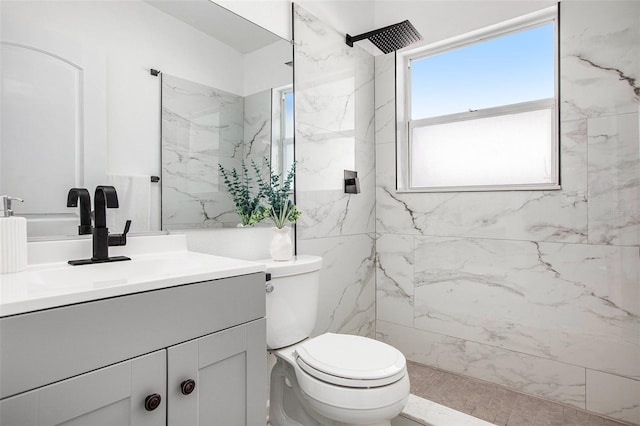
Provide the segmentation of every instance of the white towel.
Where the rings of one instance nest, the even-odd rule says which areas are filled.
[[[124,175],[108,174],[107,179],[108,185],[115,186],[119,202],[119,209],[107,209],[107,223],[110,233],[122,233],[127,220],[132,220],[130,231],[134,233],[147,232],[151,231],[150,224],[150,205],[151,201],[150,190],[150,175]]]

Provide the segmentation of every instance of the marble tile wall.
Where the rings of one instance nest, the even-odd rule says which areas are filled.
[[[235,227],[239,220],[218,169],[218,162],[228,169],[240,169],[243,159],[251,171],[251,160],[255,161],[259,166],[263,166],[263,159],[270,156],[271,124],[271,89],[244,97],[169,75],[163,74],[162,111],[162,227],[169,230],[203,228]]]
[[[561,167],[562,187],[561,191],[404,194],[395,191],[394,55],[376,57],[375,118],[376,140],[376,275],[377,337],[400,348],[412,360],[497,383],[640,425],[640,135],[638,118],[640,91],[640,3],[627,1],[561,3],[560,61],[561,77]]]
[[[296,4],[294,10],[295,140],[297,168],[296,183],[296,201],[303,214],[297,225],[298,254],[320,254],[324,260],[321,277],[320,306],[315,334],[329,331],[373,336],[375,319],[375,172],[374,127],[374,58],[358,46],[351,48],[345,44],[343,36]],[[343,188],[344,170],[356,170],[360,180],[361,194],[345,194]]]
[[[270,158],[272,117],[271,109],[272,107],[271,90],[267,90],[244,97],[244,118],[243,157],[248,166],[253,160],[258,165],[262,165],[264,158]]]
[[[162,229],[206,228],[223,226],[226,222],[230,227],[239,223],[231,200],[224,191],[224,183],[219,177],[218,162],[229,168],[237,168],[242,158],[243,126],[243,97],[163,73],[162,83]]]

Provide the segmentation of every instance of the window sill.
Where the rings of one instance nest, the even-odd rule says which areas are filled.
[[[554,191],[562,189],[561,185],[555,184],[539,184],[537,185],[520,185],[470,186],[444,187],[409,188],[397,188],[395,193],[434,193],[467,192],[492,192],[515,191]]]

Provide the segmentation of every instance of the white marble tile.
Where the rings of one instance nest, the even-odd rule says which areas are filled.
[[[300,89],[296,86],[295,96],[296,112],[296,124],[302,124],[313,127],[321,131],[338,132],[355,132],[355,98],[354,94],[356,81],[353,69],[345,70],[344,75],[328,77],[322,82],[316,82],[316,86]],[[306,81],[307,76],[301,77],[297,71],[296,76],[296,84],[300,81]]]
[[[362,183],[362,179],[370,179],[371,186],[367,189],[374,193],[375,191],[376,181],[375,152],[375,145],[373,139],[364,140],[356,139],[356,148],[355,169],[358,173],[358,177]]]
[[[303,212],[303,216],[299,219],[299,236],[304,239],[375,232],[375,181],[373,143],[369,144],[336,134],[328,134],[316,133],[315,129],[302,127],[309,130],[305,138],[298,138],[296,142],[296,154],[299,162],[297,169],[297,203]],[[360,194],[344,194],[344,170],[357,170],[360,183]]]
[[[585,400],[585,367],[619,376],[631,383],[640,378],[640,264],[638,249],[639,231],[638,123],[640,36],[640,3],[619,1],[602,2],[584,1],[561,3],[561,170],[562,190],[470,193],[414,194],[395,192],[395,138],[386,126],[393,126],[393,72],[385,57],[376,58],[376,233],[416,239],[414,292],[415,320],[413,329],[400,308],[379,309],[377,332],[407,348],[411,359],[487,380],[584,408]],[[388,302],[377,284],[379,305]],[[404,249],[399,246],[397,260]]]
[[[362,102],[371,104],[371,109],[365,113],[366,126],[358,124],[358,131],[368,132],[373,136],[373,92],[374,70],[373,57],[359,46],[349,47],[344,42],[344,35],[323,23],[300,7],[295,4],[294,11],[295,40],[294,44],[295,58],[295,83],[296,125],[300,123],[326,131],[336,132],[355,131],[358,116],[362,117],[363,110],[360,106]],[[370,97],[370,101],[361,99]]]
[[[366,52],[358,50],[359,52],[354,61],[355,86],[354,87],[355,111],[355,132],[356,140],[365,143],[373,152],[373,147],[375,136],[375,61],[373,56]]]
[[[373,147],[374,97],[374,66],[373,57],[361,49],[346,46],[343,35],[326,25],[297,5],[294,9],[296,57],[295,67],[296,99],[296,159],[298,163],[298,189],[304,191],[343,190],[343,170],[357,170],[361,178],[373,171],[374,163]]]
[[[587,187],[588,131],[587,120],[582,119],[561,123],[560,136],[560,160],[561,164],[560,173],[562,190],[560,194],[568,199],[573,198],[579,205],[576,215],[576,219],[583,225],[586,219],[587,201]],[[582,238],[579,242],[586,242],[586,238]]]
[[[296,122],[296,148],[297,172],[296,181],[297,189],[301,191],[313,191],[344,190],[344,170],[356,170],[356,154],[357,144],[353,133],[322,132],[314,128]]]
[[[395,142],[395,74],[395,53],[377,56],[375,57],[375,85],[376,143],[386,143]]]
[[[173,126],[163,130],[163,143],[167,143],[169,148],[173,146],[186,158],[192,151],[196,156],[206,155],[216,155],[222,157],[240,159],[242,155],[244,98],[240,96],[211,87],[172,76],[163,74],[163,113],[166,121]]]
[[[409,235],[402,235],[384,234],[377,237],[376,245],[376,319],[413,327],[414,315],[414,237]]]
[[[637,113],[627,114],[588,119],[588,142],[589,159],[588,163],[589,201],[589,241],[598,244],[631,245],[640,245],[640,131]]]
[[[351,47],[347,46],[343,35],[298,5],[294,4],[293,13],[295,61],[296,73],[302,72],[305,78],[300,87],[296,86],[296,90],[314,86],[326,76],[330,79],[334,76],[338,76],[345,72],[345,58],[353,57],[363,50],[357,46]],[[353,75],[352,71],[346,74]]]
[[[479,239],[428,237],[416,237],[415,268],[415,327],[446,335],[640,379],[640,260],[637,248]]]
[[[218,162],[227,167],[238,167],[242,152],[243,116],[243,98],[223,91],[168,75],[163,75],[162,146],[162,218],[163,228],[170,229],[234,226],[238,223],[231,200],[224,191],[224,184],[219,175]]]
[[[351,48],[345,45],[342,35],[321,22],[297,5],[294,18],[296,59],[295,63],[296,103],[296,117],[297,203],[303,212],[298,228],[298,234],[301,239],[321,238],[332,236],[371,233],[375,231],[375,164],[374,139],[374,58],[359,47]],[[360,194],[344,194],[344,170],[357,170],[361,190]]]
[[[378,320],[376,327],[378,339],[394,346],[403,352],[408,359],[453,372],[503,385],[526,393],[543,397],[581,408],[585,408],[585,369],[580,367],[504,349],[430,332],[402,326]]]
[[[258,164],[261,164],[264,158],[270,158],[271,142],[271,111],[272,105],[271,94],[271,90],[267,90],[244,97],[243,157],[249,164],[252,159]]]
[[[594,412],[603,414],[613,418],[637,424],[640,424],[640,381],[625,378],[587,369],[586,374],[587,385],[586,404],[586,409]]]
[[[561,104],[561,120],[637,111],[640,94],[640,15],[640,2],[634,1],[577,1],[560,3]]]
[[[343,190],[325,191],[297,191],[297,202],[303,213],[299,221],[298,231],[300,239],[320,238],[332,236],[362,234],[373,232],[375,228],[374,176],[370,175],[360,178],[361,194],[345,194]]]
[[[464,193],[395,194],[403,208],[405,204],[413,213],[415,221],[408,225],[425,235],[455,235],[485,238],[498,238],[520,240],[557,241],[577,243],[586,240],[586,201],[584,192],[526,191],[505,191],[490,193],[471,192]]]
[[[321,272],[320,297],[315,335],[327,332],[337,332],[372,336],[374,327],[375,314],[375,235],[356,235],[298,241],[298,254],[310,254],[323,256],[323,266]]]
[[[422,222],[423,213],[419,211],[410,198],[403,194],[397,193],[395,189],[395,143],[385,143],[376,145],[376,231],[380,233],[415,234],[421,234],[422,230],[418,224]]]
[[[213,192],[207,193],[192,194],[179,191],[172,187],[165,185],[163,191],[163,195],[166,201],[163,202],[163,229],[168,230],[231,227],[235,227],[240,221],[235,211],[231,199],[226,194]]]

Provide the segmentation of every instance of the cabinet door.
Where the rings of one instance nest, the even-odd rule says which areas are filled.
[[[162,350],[94,371],[0,401],[0,425],[12,426],[33,425],[47,426],[62,425],[68,426],[85,425],[117,426],[132,425],[162,425],[166,423],[166,404],[165,395],[166,373],[166,351]],[[146,397],[156,393],[161,396],[160,404],[154,411],[146,411],[145,406]]]
[[[266,422],[266,366],[267,362],[265,320],[261,319],[168,348],[168,420],[169,426],[208,425],[230,426],[255,425],[265,426]],[[182,384],[189,385],[188,379],[196,382],[193,392],[185,395],[181,388]]]

